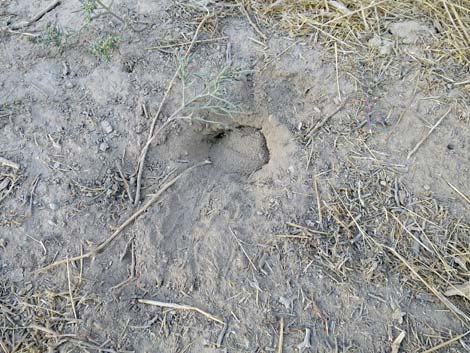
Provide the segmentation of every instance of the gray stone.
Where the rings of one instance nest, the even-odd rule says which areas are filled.
[[[101,126],[104,132],[108,134],[112,132],[113,130],[113,128],[109,122],[105,120],[101,122]]]
[[[104,142],[100,144],[99,149],[104,152],[107,151],[110,147],[108,143],[106,142]]]

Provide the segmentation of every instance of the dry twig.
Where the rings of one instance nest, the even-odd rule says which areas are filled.
[[[187,305],[181,304],[170,303],[152,300],[144,299],[138,299],[138,303],[156,306],[173,309],[178,310],[185,310],[194,311],[204,316],[209,319],[218,323],[224,325],[224,321],[205,311],[196,307]]]
[[[55,0],[53,2],[33,16],[30,20],[18,22],[6,27],[7,28],[2,28],[2,30],[9,31],[13,31],[23,29],[29,26],[38,21],[46,14],[54,9],[59,5],[61,4],[61,0]]]
[[[410,159],[412,156],[428,138],[432,133],[440,124],[446,116],[450,113],[451,109],[450,107],[447,112],[436,122],[428,132],[416,145],[408,154],[406,159]]]
[[[240,247],[243,253],[249,262],[250,264],[257,273],[258,271],[255,265],[244,248],[241,242],[235,234],[233,230],[232,230],[230,226],[229,229],[232,235],[235,239]]]
[[[348,98],[346,98],[340,106],[335,110],[333,112],[326,116],[312,128],[306,133],[305,138],[309,138],[321,128],[325,125],[325,123],[343,109],[346,104],[348,100]]]
[[[392,343],[391,348],[391,353],[398,353],[400,349],[401,344],[406,335],[406,333],[405,331],[401,331],[401,332],[395,339]]]
[[[154,50],[158,50],[174,48],[181,47],[189,45],[190,45],[194,42],[190,41],[192,42],[187,42],[171,44],[157,46],[149,47],[145,48],[145,49],[150,51]],[[223,36],[221,37],[213,38],[197,40],[193,43],[195,44],[206,43],[211,43],[213,42],[225,40],[229,38],[228,36]]]
[[[259,27],[252,19],[248,11],[242,3],[240,6],[242,11],[246,17],[248,21],[253,28],[263,40],[267,41],[267,36],[261,31]]]
[[[165,191],[174,184],[178,180],[182,177],[186,175],[194,169],[201,166],[206,165],[212,163],[207,160],[188,168],[171,180],[162,185],[160,189],[137,211],[131,216],[115,230],[111,236],[104,241],[94,249],[84,254],[67,259],[57,261],[38,270],[35,272],[43,272],[51,269],[63,264],[67,263],[69,261],[73,262],[84,259],[96,257],[95,256],[99,253],[103,251],[114,239],[118,237],[123,230],[133,222],[156,202]]]
[[[433,347],[422,352],[420,353],[430,353],[435,352],[452,344],[453,343],[458,341],[470,334],[470,330],[460,335],[454,337],[448,340]]]
[[[284,319],[282,316],[280,319],[280,325],[278,345],[277,353],[281,353],[283,352],[283,348],[284,330]]]
[[[158,118],[162,111],[163,107],[174,84],[182,68],[183,63],[190,53],[196,41],[200,31],[207,20],[209,16],[205,16],[201,21],[197,28],[191,43],[176,70],[167,88],[157,111],[152,121],[150,128],[148,139],[141,152],[138,164],[136,191],[134,201],[135,206],[140,202],[140,198],[142,178],[145,161],[148,150],[155,136],[155,128]]]
[[[460,196],[468,203],[470,204],[470,197],[469,197],[464,194],[453,185],[450,182],[446,181],[446,182],[449,186],[450,187]]]
[[[299,353],[302,353],[307,349],[311,347],[311,342],[310,344],[311,336],[311,330],[308,328],[304,329],[306,330],[305,334],[304,339],[301,343],[297,345],[297,350],[298,348]]]
[[[2,157],[0,157],[0,164],[13,168],[18,170],[20,168],[19,164],[16,163]]]

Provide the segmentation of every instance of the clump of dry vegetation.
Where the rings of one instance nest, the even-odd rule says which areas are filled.
[[[424,291],[432,294],[468,328],[470,323],[469,311],[470,289],[470,254],[468,248],[470,241],[470,225],[463,220],[453,217],[433,198],[418,199],[400,181],[399,165],[393,165],[376,157],[366,147],[363,158],[373,160],[372,165],[364,165],[358,162],[359,156],[352,156],[347,165],[338,175],[348,175],[347,181],[342,185],[332,185],[319,179],[314,181],[317,195],[317,226],[313,229],[302,226],[296,230],[294,238],[309,239],[315,243],[328,244],[329,253],[320,254],[333,270],[341,275],[353,270],[364,275],[365,280],[378,279],[385,274],[401,273],[404,285],[412,289],[417,297]],[[460,76],[470,64],[469,47],[470,9],[468,1],[398,1],[394,0],[360,1],[342,1],[249,0],[239,2],[244,14],[252,17],[252,24],[258,31],[262,26],[279,28],[295,36],[306,36],[330,49],[336,57],[343,54],[366,66],[364,72],[381,71],[372,68],[379,53],[372,51],[368,43],[371,39],[389,32],[389,27],[393,22],[414,21],[429,24],[434,30],[428,42],[418,43],[424,55],[411,57],[423,67],[423,75],[434,75],[435,81],[427,87],[430,91],[441,84],[450,84],[454,87],[465,87],[469,82]],[[402,47],[396,45],[386,56],[387,67],[405,54]],[[460,339],[463,334],[431,348],[429,352],[446,347]],[[459,99],[456,105],[461,117],[469,106],[465,99]],[[369,93],[368,80],[362,75],[364,94],[367,100]],[[427,344],[420,344],[420,338],[415,334],[415,349],[423,349]],[[469,202],[468,196],[454,189],[465,202]],[[323,184],[323,192],[318,192],[318,184]],[[355,64],[352,68],[352,73],[358,69]],[[314,249],[323,248],[315,245]]]
[[[470,275],[469,271],[470,261],[470,224],[449,214],[448,210],[432,197],[418,198],[400,180],[400,165],[394,165],[377,157],[365,146],[347,160],[346,165],[332,175],[327,172],[315,176],[313,182],[315,197],[313,212],[315,221],[307,220],[288,224],[288,234],[279,237],[297,243],[299,256],[320,261],[338,278],[346,279],[353,274],[367,283],[386,283],[392,278],[399,279],[400,287],[409,290],[413,299],[434,298],[460,322],[468,329],[470,322]],[[435,343],[425,342],[416,330],[411,318],[405,317],[406,324],[411,328],[408,348],[417,351],[431,352],[453,344],[470,333],[456,334],[445,342]],[[333,175],[345,176],[339,180]],[[359,161],[367,159],[371,162]]]
[[[327,195],[325,201],[318,201],[324,214],[321,227],[329,230],[336,229],[334,238],[336,246],[345,246],[362,249],[355,255],[368,254],[367,259],[377,259],[368,264],[372,268],[362,268],[363,273],[373,274],[378,267],[383,269],[377,273],[402,272],[408,273],[411,279],[428,289],[464,322],[468,323],[470,319],[467,313],[470,308],[468,301],[458,301],[459,309],[441,294],[448,296],[460,296],[470,300],[468,288],[470,256],[467,246],[470,242],[470,225],[461,219],[455,218],[433,198],[416,198],[399,180],[399,173],[374,157],[375,166],[361,166],[356,163],[349,163],[344,172],[349,180],[337,186],[323,185]],[[384,250],[388,255],[381,254],[379,261],[377,255]],[[369,250],[364,252],[363,247]]]
[[[109,342],[96,337],[91,338],[87,333],[76,331],[80,321],[77,315],[77,307],[82,308],[96,303],[94,299],[90,297],[79,296],[79,293],[71,289],[63,292],[55,292],[50,289],[34,290],[31,284],[19,288],[15,283],[1,279],[0,284],[0,307],[2,314],[0,318],[0,351],[5,352],[26,352],[30,353],[66,351],[89,351],[116,352],[108,348]]]
[[[0,157],[0,203],[10,194],[11,194],[20,177],[19,169],[20,169],[19,165],[14,162],[8,160],[4,158]]]
[[[244,6],[249,6],[255,13],[257,18],[272,26],[281,28],[296,36],[311,36],[317,39],[329,47],[333,47],[335,43],[345,51],[357,50],[364,47],[364,38],[374,34],[379,35],[388,30],[388,26],[392,21],[421,20],[432,24],[436,30],[435,39],[432,45],[426,48],[430,56],[439,61],[452,57],[456,59],[461,63],[469,64],[468,48],[470,44],[470,37],[468,30],[470,23],[470,9],[468,1],[464,0],[456,1],[437,1],[425,0],[421,1],[401,0],[354,1],[284,0],[246,0]]]

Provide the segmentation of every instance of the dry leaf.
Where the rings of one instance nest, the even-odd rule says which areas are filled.
[[[391,346],[391,353],[398,353],[402,342],[406,335],[406,331],[402,331],[393,342]]]
[[[468,281],[468,282],[461,285],[458,285],[450,287],[444,294],[447,296],[460,296],[465,297],[465,298],[470,300],[470,281]]]

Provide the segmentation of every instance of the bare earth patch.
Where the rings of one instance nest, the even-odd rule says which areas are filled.
[[[470,147],[468,32],[470,14],[465,1],[420,2],[402,1],[149,1],[0,1],[0,352],[469,352],[470,346]]]

